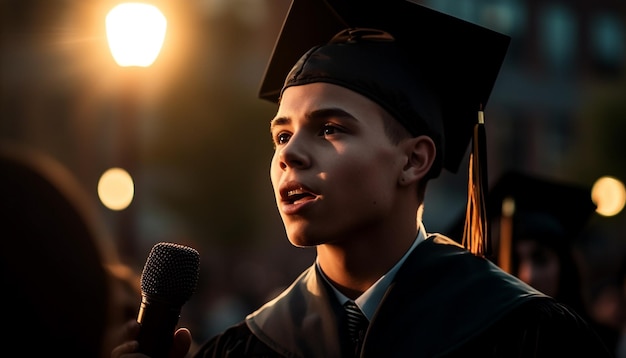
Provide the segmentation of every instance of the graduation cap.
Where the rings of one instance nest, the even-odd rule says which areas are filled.
[[[316,82],[326,82],[340,85],[366,96],[388,111],[414,135],[426,134],[432,137],[437,147],[437,156],[429,177],[437,177],[443,169],[456,173],[472,138],[467,224],[463,242],[474,253],[483,254],[488,237],[482,188],[487,188],[486,155],[483,112],[508,48],[510,37],[407,0],[293,0],[266,70],[259,92],[260,98],[279,103],[282,90],[287,87]]]
[[[573,243],[582,233],[596,209],[591,197],[591,188],[579,185],[531,175],[516,171],[509,171],[502,176],[488,193],[487,202],[487,212],[490,220],[499,220],[499,245],[497,259],[498,265],[506,271],[511,272],[511,266],[513,247],[514,243],[520,240],[533,240],[558,252],[563,252],[570,249]]]

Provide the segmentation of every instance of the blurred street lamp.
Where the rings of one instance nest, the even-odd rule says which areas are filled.
[[[120,101],[120,115],[117,119],[117,136],[114,140],[116,162],[114,166],[117,172],[126,171],[129,177],[127,181],[112,181],[101,179],[101,184],[110,183],[125,185],[137,183],[137,162],[136,158],[138,150],[136,144],[140,138],[138,131],[138,122],[141,118],[140,104],[141,96],[142,75],[146,68],[153,64],[160,52],[164,42],[167,26],[167,20],[161,11],[155,6],[147,3],[132,2],[118,4],[109,11],[105,20],[107,40],[113,58],[118,65],[124,69],[122,75],[123,84],[119,89]],[[135,205],[131,203],[136,192],[133,188],[129,191],[128,187],[115,189],[108,186],[101,186],[109,192],[130,192],[130,198],[125,199],[126,206],[112,207],[101,197],[105,206],[116,212],[118,231],[117,241],[121,256],[135,257],[135,246],[138,238],[135,231],[136,224]]]
[[[108,14],[106,18],[106,33],[111,52],[118,65],[124,67],[134,66],[143,67],[148,67],[156,60],[164,42],[167,25],[167,20],[158,8],[152,5],[143,3],[123,3],[114,7]]]

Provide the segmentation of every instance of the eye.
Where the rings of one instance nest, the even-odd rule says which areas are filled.
[[[274,142],[276,145],[283,144],[287,143],[289,140],[291,136],[288,132],[278,132],[274,137]]]
[[[330,123],[326,123],[322,128],[320,134],[322,136],[327,136],[336,134],[342,132],[340,127]]]

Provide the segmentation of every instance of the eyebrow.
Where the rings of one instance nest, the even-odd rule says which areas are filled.
[[[330,108],[324,108],[316,110],[306,114],[306,120],[311,121],[318,120],[332,117],[336,117],[354,120],[356,118],[348,112],[340,108],[332,107]],[[276,126],[289,124],[292,120],[288,117],[283,117],[276,117],[270,121],[270,130]]]

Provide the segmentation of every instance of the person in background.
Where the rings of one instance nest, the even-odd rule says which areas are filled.
[[[75,177],[55,159],[40,151],[11,142],[2,142],[0,146],[0,232],[3,247],[0,251],[0,266],[5,310],[4,321],[8,327],[2,335],[0,355],[38,357],[57,355],[67,357],[109,357],[114,335],[125,320],[114,302],[115,291],[105,265],[110,259],[110,252],[101,236],[103,228],[96,218],[95,210]]]
[[[616,272],[612,274],[606,273],[602,279],[594,280],[590,288],[589,309],[591,318],[602,328],[609,338],[614,338],[616,347],[616,357],[621,358],[626,358],[626,257],[622,256],[616,266]]]
[[[289,240],[295,247],[316,249],[316,259],[285,291],[234,325],[205,342],[193,355],[200,357],[540,357],[570,356],[611,357],[610,353],[581,315],[505,272],[485,257],[487,237],[481,189],[486,188],[483,111],[509,44],[509,37],[408,1],[293,0],[261,86],[260,96],[279,105],[269,127],[275,150],[269,169],[277,206]],[[467,235],[462,245],[441,234],[429,233],[423,220],[427,184],[445,169],[456,173],[470,141],[474,144],[471,152]],[[141,357],[136,339],[140,325],[129,321],[125,340],[112,351],[112,357]],[[187,354],[191,331],[181,327],[175,332],[173,350],[163,355],[179,358]]]
[[[573,309],[586,319],[595,329],[610,349],[616,349],[618,331],[594,318],[586,301],[583,277],[584,259],[577,250],[576,242],[581,239],[590,220],[595,213],[596,205],[592,200],[590,187],[517,171],[507,171],[499,179],[488,193],[487,210],[492,226],[492,239],[495,248],[492,259],[504,270],[518,277],[524,282]]]
[[[591,199],[591,189],[586,187],[549,179],[516,171],[508,171],[503,174],[488,193],[488,215],[492,225],[493,259],[502,269],[513,274],[532,286],[582,312],[585,306],[583,295],[580,259],[575,250],[576,240],[580,238],[587,223],[595,211],[596,206]]]

